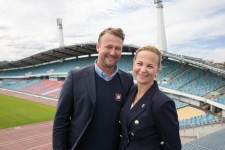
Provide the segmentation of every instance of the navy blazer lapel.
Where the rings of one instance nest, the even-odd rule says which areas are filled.
[[[127,86],[128,88],[125,77],[119,69],[118,72],[122,85],[123,91],[126,92],[127,90]]]
[[[127,123],[128,114],[130,110],[131,104],[133,100],[133,99],[135,96],[137,92],[137,87],[138,86],[134,85],[133,86],[131,89],[129,93],[129,96],[128,96],[123,108],[122,112],[121,116],[122,114],[122,119],[123,121],[121,122],[123,127],[124,127],[124,130],[123,130],[126,137],[128,138],[128,131],[127,133],[128,129],[128,123],[127,125],[128,121]]]
[[[95,72],[94,65],[91,65],[85,75],[86,75],[87,82],[86,84],[88,88],[88,93],[89,91],[90,98],[93,104],[95,105],[96,101],[96,89],[95,85],[96,87],[95,78]]]
[[[119,69],[118,71],[119,77],[120,77],[123,88],[124,88],[126,84],[125,81],[127,80],[125,80],[123,75]]]
[[[154,83],[147,91],[139,101],[134,105],[132,109],[130,109],[129,113],[126,115],[128,116],[127,121],[128,125],[127,123],[128,126],[132,121],[133,120],[141,113],[145,110],[150,103],[152,99],[152,97],[154,94],[158,89],[157,82],[154,82]],[[131,102],[133,100],[132,98]]]

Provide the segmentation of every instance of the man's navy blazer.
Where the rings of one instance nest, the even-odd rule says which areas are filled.
[[[131,89],[127,101],[126,101],[122,110],[120,119],[122,131],[120,146],[119,150],[181,150],[181,143],[179,133],[179,127],[178,118],[174,101],[173,101],[167,96],[159,90],[156,80],[150,89],[149,89],[138,102],[131,109],[131,104],[136,95],[137,91],[137,85],[134,85]]]
[[[96,76],[94,64],[80,69],[75,69],[70,71],[63,85],[58,102],[56,113],[53,126],[53,150],[62,150],[75,149],[81,138],[84,132],[88,126],[92,118],[93,112],[95,111],[96,93],[95,74]],[[123,91],[123,95],[127,95],[130,89],[133,84],[133,78],[130,74],[120,70],[119,69],[118,74],[122,84]]]

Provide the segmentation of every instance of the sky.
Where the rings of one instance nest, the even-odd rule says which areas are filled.
[[[157,45],[157,10],[153,0],[0,0],[0,60],[14,61],[48,50],[59,47],[58,37],[59,33],[56,21],[57,18],[62,18],[63,25],[64,45],[67,46],[81,43],[92,42],[96,42],[99,34],[102,30],[108,27],[119,27],[123,29],[125,34],[125,39],[124,44],[132,44],[138,46],[142,46],[148,44]],[[167,47],[167,52],[183,55],[199,58],[206,60],[212,60],[216,63],[225,62],[225,0],[163,0],[163,7],[165,29],[166,33]]]

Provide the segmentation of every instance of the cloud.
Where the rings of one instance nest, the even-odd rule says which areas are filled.
[[[103,29],[110,26],[117,27],[121,27],[124,31],[126,35],[125,44],[132,44],[140,46],[146,44],[151,44],[156,45],[157,26],[156,11],[154,1],[144,0],[96,0],[92,1],[84,0],[67,0],[63,1],[59,0],[19,0],[1,0],[0,3],[0,51],[1,49],[0,61],[5,60],[11,60],[20,59],[49,49],[58,47],[58,28],[56,24],[56,18],[62,18],[63,22],[63,29],[65,45],[71,45],[77,43],[93,41],[97,41],[98,35]],[[214,55],[219,52],[222,53],[225,46],[224,41],[225,29],[224,31],[225,21],[225,1],[217,0],[211,0],[207,1],[199,0],[165,0],[163,4],[164,17],[165,23],[168,48],[169,52],[177,53],[185,55],[190,55],[202,58],[208,58],[210,52],[215,61],[223,61],[221,55]]]
[[[211,49],[207,51],[209,52],[204,56],[205,59],[210,60],[215,60],[213,61],[217,63],[220,62],[225,62],[225,48],[224,47],[222,48]]]

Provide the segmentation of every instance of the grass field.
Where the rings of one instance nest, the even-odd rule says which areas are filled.
[[[52,120],[54,117],[55,112],[56,108],[52,106],[50,106],[43,104],[38,103],[23,99],[5,95],[0,94],[0,129],[5,128],[23,125],[28,124],[45,121]]]

